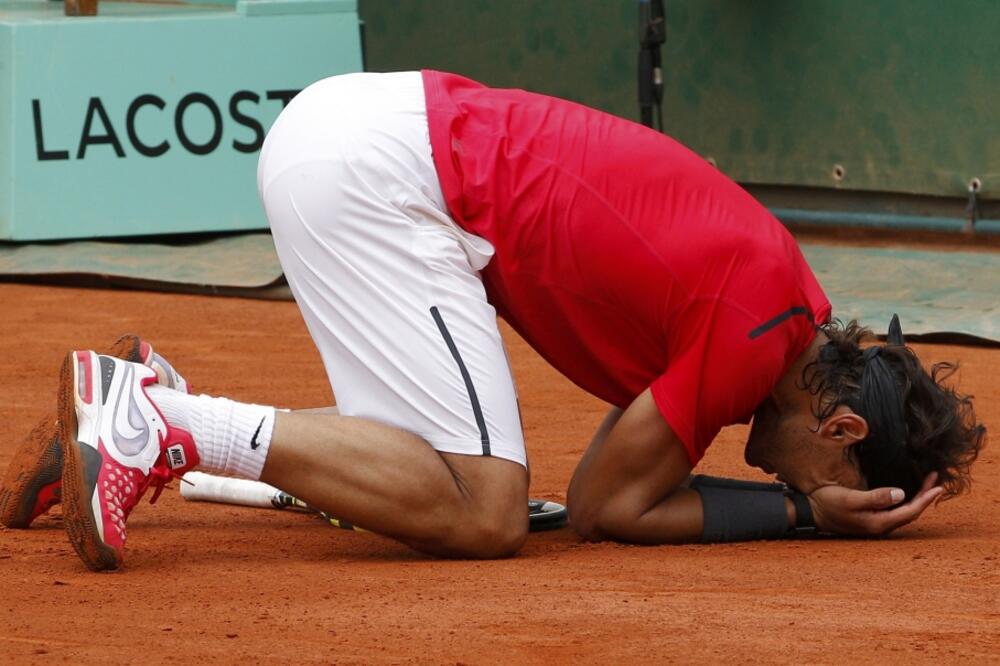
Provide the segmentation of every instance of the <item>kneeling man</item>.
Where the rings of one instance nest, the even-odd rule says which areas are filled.
[[[579,386],[614,406],[577,468],[567,494],[572,524],[584,538],[656,543],[774,538],[793,533],[796,526],[848,534],[882,534],[914,519],[936,498],[961,492],[984,436],[967,399],[939,384],[947,370],[925,371],[895,325],[886,345],[863,346],[864,329],[831,321],[831,306],[790,235],[766,209],[705,161],[673,140],[639,125],[562,100],[515,90],[491,89],[457,75],[428,71],[337,76],[309,86],[287,106],[268,135],[260,158],[258,184],[281,263],[337,396],[339,413],[302,413],[184,393],[160,384],[150,368],[85,351],[70,353],[63,370],[59,437],[64,455],[62,490],[68,534],[85,562],[95,570],[120,566],[127,516],[146,487],[192,467],[269,482],[338,517],[435,555],[497,558],[515,553],[527,537],[528,470],[515,389],[495,317],[499,314],[548,361]],[[743,484],[689,475],[722,426],[754,420],[746,458],[789,486]]]

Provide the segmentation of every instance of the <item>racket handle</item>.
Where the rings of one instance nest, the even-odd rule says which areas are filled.
[[[265,508],[278,508],[282,506],[278,498],[282,493],[279,489],[262,482],[218,476],[201,472],[192,471],[185,474],[180,485],[180,494],[188,501],[205,501]]]

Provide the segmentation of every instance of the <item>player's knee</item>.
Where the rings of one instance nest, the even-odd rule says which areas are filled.
[[[503,558],[515,555],[523,546],[528,534],[527,517],[488,514],[476,516],[470,519],[459,533],[454,535],[452,545],[456,556],[489,559]]]
[[[515,555],[522,547],[526,540],[528,532],[527,521],[519,523],[507,520],[505,525],[500,521],[487,521],[476,532],[476,538],[473,547],[475,556],[483,558],[503,558]]]
[[[434,508],[436,541],[433,551],[450,557],[487,559],[508,557],[517,553],[526,541],[529,525],[527,507],[528,478],[525,468],[517,463],[498,458],[482,458],[465,456],[447,459],[457,477],[462,480],[462,492],[450,502],[440,503]]]

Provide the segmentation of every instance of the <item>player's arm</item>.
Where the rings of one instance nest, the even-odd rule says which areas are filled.
[[[640,543],[676,543],[701,541],[702,532],[702,506],[698,493],[684,486],[691,469],[683,444],[664,420],[647,388],[626,410],[612,410],[599,429],[576,469],[568,491],[568,507],[573,528],[585,538],[593,540],[610,539]]]
[[[626,411],[612,410],[599,429],[575,472],[568,495],[571,522],[578,533],[590,540],[611,539],[640,543],[686,543],[702,541],[733,541],[784,536],[795,523],[794,503],[784,495],[781,484],[763,484],[695,476],[688,488],[691,467],[684,446],[663,418],[648,389]]]
[[[691,469],[683,444],[661,416],[648,389],[626,410],[612,409],[594,436],[571,481],[567,501],[572,524],[578,533],[591,540],[610,539],[640,543],[676,543],[706,541],[729,541],[786,537],[799,518],[796,503],[776,484],[760,484],[696,476],[697,490],[686,486]],[[799,502],[798,507],[814,514],[816,526],[824,533],[883,535],[914,520],[938,495],[941,489],[933,487],[934,479],[930,476],[921,492],[909,502],[894,507],[899,500],[890,497],[890,488],[862,491],[830,486],[816,490],[809,498],[810,509]]]

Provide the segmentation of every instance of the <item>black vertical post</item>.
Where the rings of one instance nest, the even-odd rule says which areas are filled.
[[[638,89],[641,123],[649,127],[654,127],[654,108],[659,131],[663,130],[662,110],[663,84],[661,57],[661,48],[666,40],[666,31],[663,0],[639,0],[639,19],[640,45],[638,59]]]

